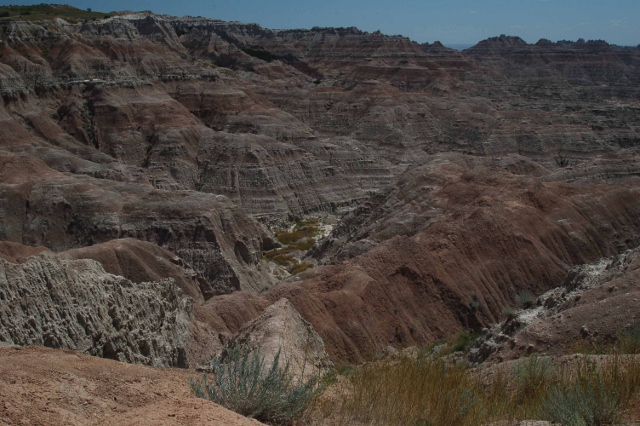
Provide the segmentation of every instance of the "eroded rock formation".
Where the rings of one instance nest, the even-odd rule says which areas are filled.
[[[28,259],[22,264],[12,264],[0,258],[0,340],[5,343],[24,345],[35,345],[75,350],[93,355],[129,362],[142,363],[157,366],[187,367],[186,347],[189,337],[189,329],[193,308],[193,300],[182,297],[182,293],[173,280],[168,279],[156,282],[134,283],[122,277],[106,273],[98,262],[87,260],[61,261],[52,254],[46,253]]]
[[[354,361],[385,348],[429,342],[467,328],[478,328],[497,320],[501,310],[524,288],[538,294],[561,284],[571,267],[622,253],[639,245],[640,50],[595,41],[526,43],[517,37],[496,36],[460,53],[436,43],[420,45],[406,38],[345,28],[274,31],[255,25],[191,17],[178,18],[147,13],[127,13],[89,22],[1,20],[0,56],[0,235],[3,257],[19,263],[42,249],[24,249],[10,243],[44,247],[65,259],[94,259],[132,285],[169,278],[195,301],[187,358],[201,363],[227,339],[283,297],[315,328],[335,361]],[[324,265],[274,286],[262,261],[264,245],[274,246],[269,225],[281,225],[317,212],[339,214],[351,208],[330,237],[312,250],[315,261]]]
[[[514,164],[508,161],[505,167],[487,167],[482,160],[446,155],[408,171],[372,211],[353,231],[353,246],[369,237],[370,245],[338,264],[313,269],[283,282],[258,296],[239,293],[209,300],[203,308],[213,311],[229,332],[235,332],[246,320],[254,317],[271,302],[286,296],[322,337],[333,360],[353,362],[369,354],[383,351],[388,345],[407,346],[437,339],[468,328],[476,329],[500,321],[502,308],[513,304],[517,293],[526,290],[537,295],[562,284],[569,270],[574,266],[595,261],[640,244],[640,199],[637,188],[609,185],[579,186],[563,183],[547,183],[535,177],[506,171]]]

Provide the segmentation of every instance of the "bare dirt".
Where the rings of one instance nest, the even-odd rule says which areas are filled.
[[[206,425],[258,425],[262,423],[241,416],[212,403],[192,396],[188,383],[194,372],[175,369],[156,369],[88,356],[71,351],[49,349],[37,347],[0,347],[0,424],[11,425],[168,425],[172,426],[201,424]]]

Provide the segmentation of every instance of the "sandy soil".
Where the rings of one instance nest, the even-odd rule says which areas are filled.
[[[0,425],[136,425],[140,426],[153,425],[261,425],[256,421],[246,418],[210,402],[196,398],[191,393],[188,383],[194,373],[186,370],[170,369],[157,369],[93,357],[75,352],[37,347],[0,347]]]

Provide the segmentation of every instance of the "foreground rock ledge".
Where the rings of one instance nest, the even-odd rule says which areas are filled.
[[[35,347],[4,347],[0,346],[0,424],[16,425],[21,424],[68,425],[80,426],[87,425],[154,426],[218,425],[247,426],[261,424],[210,402],[193,397],[188,382],[194,373],[176,369],[158,369],[98,358],[69,351]]]

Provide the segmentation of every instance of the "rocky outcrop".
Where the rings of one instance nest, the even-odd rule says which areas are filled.
[[[112,240],[108,242],[62,252],[57,254],[58,258],[65,260],[91,259],[99,262],[105,270],[110,274],[122,276],[136,284],[146,282],[160,281],[169,278],[173,279],[176,285],[182,290],[183,294],[192,298],[197,302],[204,302],[203,293],[206,293],[208,288],[206,282],[183,260],[174,254],[151,243],[130,238]]]
[[[99,263],[89,260],[61,261],[52,254],[45,253],[28,259],[22,264],[12,264],[0,258],[0,341],[21,345],[35,345],[77,350],[93,355],[129,362],[168,367],[188,367],[185,348],[189,337],[189,326],[193,308],[193,300],[184,297],[174,281],[169,279],[156,282],[134,283],[124,278],[106,273]]]
[[[292,304],[286,299],[281,299],[267,308],[261,315],[246,324],[228,340],[225,346],[225,352],[234,349],[249,350],[252,355],[255,351],[264,359],[265,365],[270,367],[274,362],[275,357],[279,355],[279,365],[282,369],[287,368],[290,374],[298,380],[303,380],[328,373],[333,366],[325,349],[324,343],[311,324],[301,317]]]
[[[640,294],[640,248],[635,248],[627,251],[613,258],[605,258],[596,263],[576,267],[569,272],[563,285],[540,296],[539,306],[519,312],[517,319],[521,317],[527,321],[519,320],[521,325],[509,340],[509,344],[499,345],[488,358],[489,363],[504,360],[516,359],[528,353],[537,353],[547,355],[564,355],[579,350],[591,350],[598,347],[604,348],[617,342],[622,334],[634,330],[640,320],[640,313],[638,309],[638,298]]]
[[[0,257],[12,263],[23,263],[30,257],[49,250],[44,247],[35,247],[25,246],[21,244],[7,241],[0,241]]]

